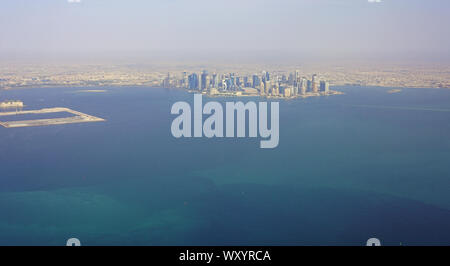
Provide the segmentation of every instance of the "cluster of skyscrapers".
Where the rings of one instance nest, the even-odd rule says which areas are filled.
[[[170,74],[163,80],[162,87],[180,87],[195,91],[207,92],[211,94],[226,93],[235,93],[250,92],[264,96],[293,97],[301,95],[313,94],[326,94],[330,93],[328,81],[320,81],[315,73],[310,80],[305,77],[301,77],[299,71],[291,72],[288,76],[284,75],[273,76],[268,72],[264,71],[260,74],[255,74],[251,76],[239,76],[234,73],[224,74],[220,74],[214,73],[210,74],[205,70],[199,73],[191,73],[183,72],[181,79],[171,79]]]

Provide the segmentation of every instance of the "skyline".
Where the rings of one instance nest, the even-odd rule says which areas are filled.
[[[354,0],[303,0],[227,1],[185,0],[156,1],[84,0],[79,1],[53,0],[32,1],[28,0],[2,2],[2,14],[0,18],[0,34],[4,36],[0,42],[0,59],[43,59],[115,59],[119,58],[134,59],[160,58],[216,60],[230,59],[230,55],[243,60],[325,60],[396,60],[450,62],[450,35],[446,26],[450,24],[450,18],[446,15],[450,2],[442,0],[386,0],[382,1]]]

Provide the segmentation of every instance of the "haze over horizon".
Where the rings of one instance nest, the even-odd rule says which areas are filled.
[[[239,57],[250,61],[256,58],[287,60],[301,59],[310,60],[400,60],[427,62],[450,62],[450,33],[448,27],[450,19],[446,12],[450,6],[450,2],[443,0],[385,0],[381,1],[363,0],[226,0],[209,1],[205,0],[155,0],[151,1],[137,0],[132,1],[114,0],[45,0],[38,1],[24,0],[7,0],[2,3],[0,22],[0,57],[4,59],[19,60],[53,59],[57,60],[84,59],[141,59],[145,58],[212,59]]]

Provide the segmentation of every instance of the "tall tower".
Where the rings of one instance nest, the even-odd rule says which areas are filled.
[[[217,89],[219,88],[219,75],[216,73],[214,73],[213,76],[213,87]]]
[[[207,89],[209,84],[208,83],[208,74],[206,70],[204,70],[201,75],[201,85],[199,89],[201,90],[205,90]]]
[[[198,88],[196,89],[201,90],[202,90],[202,74],[200,74],[202,73],[198,74]]]
[[[320,91],[327,93],[329,92],[329,82],[325,81],[321,81],[320,84]]]
[[[269,95],[271,88],[272,90],[271,82],[269,80],[265,80],[264,82],[265,94],[268,95]]]
[[[168,73],[166,78],[163,80],[162,85],[163,88],[169,88],[170,86],[170,73]]]
[[[315,73],[312,77],[312,91],[317,93],[319,90],[318,78],[316,74]]]
[[[277,81],[274,85],[273,83],[272,90],[272,95],[277,96],[279,95],[279,88],[278,83]]]
[[[303,77],[301,80],[301,92],[299,92],[303,95],[305,95],[307,90],[307,82],[306,78]]]
[[[210,86],[210,76],[208,75],[207,74],[205,78],[205,82],[204,89],[207,90],[208,90]]]
[[[185,88],[189,88],[189,81],[188,77],[187,72],[183,72],[182,78],[183,82],[182,80],[183,86]]]
[[[253,88],[257,88],[259,87],[261,83],[259,78],[258,75],[254,74],[256,75],[253,75],[252,80],[252,84]]]
[[[259,85],[259,89],[260,95],[266,95],[265,90],[265,88],[264,83],[260,83]]]
[[[300,75],[299,70],[297,70],[295,71],[294,80],[294,87],[297,87],[297,89],[299,88],[300,84],[299,85],[300,81]]]

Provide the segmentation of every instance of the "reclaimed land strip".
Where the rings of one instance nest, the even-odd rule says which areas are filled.
[[[53,125],[68,124],[75,123],[96,122],[105,121],[104,119],[93,116],[73,110],[68,108],[57,107],[55,108],[46,108],[38,110],[32,110],[12,112],[0,112],[0,116],[8,116],[26,114],[38,114],[51,113],[66,112],[76,115],[72,117],[63,118],[43,119],[15,121],[1,122],[0,120],[0,125],[6,128],[25,127],[40,126]]]

